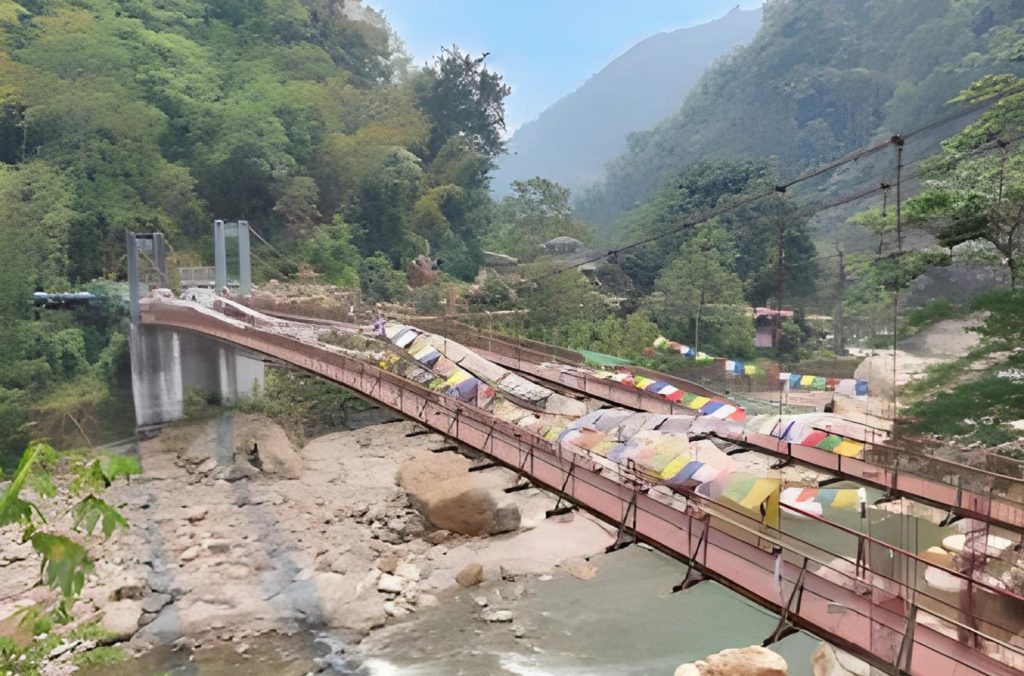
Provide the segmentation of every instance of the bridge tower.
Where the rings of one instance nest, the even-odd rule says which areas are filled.
[[[130,348],[134,405],[137,427],[141,429],[179,420],[184,416],[185,396],[193,391],[202,392],[208,400],[230,403],[242,396],[262,390],[264,379],[264,363],[258,356],[193,332],[145,325],[142,321],[140,299],[152,288],[169,288],[166,248],[162,233],[141,233],[127,232],[126,236],[128,272],[130,329]],[[227,226],[219,220],[215,225],[215,246],[219,247],[217,287],[222,290],[227,284],[224,230],[230,229],[230,236],[238,236],[240,265],[239,290],[246,294],[251,290],[251,275],[249,265],[249,228],[245,221]],[[221,238],[216,237],[219,223]]]
[[[244,220],[226,223],[219,219],[214,221],[214,269],[215,291],[227,288],[229,281],[227,255],[227,239],[232,238],[237,239],[238,261],[238,290],[240,295],[245,296],[251,292],[252,282],[251,273],[250,228],[248,222]]]

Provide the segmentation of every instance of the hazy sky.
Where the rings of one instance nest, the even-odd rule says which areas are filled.
[[[491,68],[502,73],[514,92],[506,101],[508,132],[534,118],[546,107],[577,87],[617,56],[642,39],[652,34],[702,23],[720,16],[739,4],[746,8],[761,5],[758,0],[367,0],[367,4],[383,11],[391,24],[403,38],[416,64],[421,65],[439,52],[441,47],[454,43],[473,53],[491,52],[487,62]]]

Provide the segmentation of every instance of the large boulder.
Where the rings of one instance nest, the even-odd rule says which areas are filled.
[[[518,508],[503,491],[508,481],[496,476],[467,472],[471,461],[455,453],[433,454],[427,450],[416,454],[399,469],[399,484],[407,493],[411,503],[434,527],[469,536],[488,535],[512,531],[519,528],[521,516]]]
[[[101,623],[103,629],[119,639],[126,639],[132,636],[139,628],[139,623],[143,610],[143,601],[131,599],[124,599],[110,603],[103,608]]]
[[[383,598],[377,593],[377,576],[373,574],[318,572],[309,578],[295,581],[273,600],[278,605],[290,606],[309,625],[346,629],[362,633],[384,624],[386,617]]]
[[[259,416],[251,415],[237,415],[235,423],[236,458],[244,458],[267,474],[275,475],[287,479],[298,479],[304,470],[302,461],[284,430],[280,425]]]
[[[681,665],[675,672],[675,676],[787,676],[788,668],[784,658],[769,649],[759,646],[752,646],[745,648],[725,650],[693,663]]]

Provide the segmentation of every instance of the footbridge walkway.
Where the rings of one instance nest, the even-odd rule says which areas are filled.
[[[1011,674],[1024,667],[1024,651],[1011,643],[1017,632],[1000,626],[994,618],[1019,608],[1023,599],[960,575],[967,604],[957,595],[930,594],[913,583],[890,578],[769,527],[748,514],[692,492],[668,496],[626,474],[612,474],[532,432],[498,418],[488,412],[317,342],[314,331],[289,335],[184,302],[157,298],[141,302],[139,321],[140,329],[188,333],[308,371],[351,389],[362,396],[480,452],[582,508],[620,527],[620,542],[636,538],[689,563],[681,588],[707,576],[780,615],[779,625],[766,644],[802,627],[890,672],[961,674]],[[993,599],[999,613],[981,612],[975,597]],[[915,556],[872,540],[868,545],[887,548],[895,558]]]
[[[1024,476],[1016,476],[975,468],[910,449],[891,446],[881,437],[867,437],[862,457],[849,457],[749,430],[735,428],[720,435],[740,446],[779,457],[782,463],[798,463],[842,478],[882,489],[890,496],[911,498],[949,511],[951,518],[973,518],[1024,534]],[[630,387],[622,387],[612,381],[595,377],[589,369],[581,368],[585,359],[575,351],[534,341],[509,338],[451,320],[424,320],[416,325],[457,340],[504,367],[520,372],[550,386],[561,387],[610,403],[635,410],[674,415],[693,415],[692,410],[646,391]],[[720,397],[695,383],[645,369],[630,367],[636,373],[671,384],[688,391]],[[1014,463],[1012,468],[1020,473],[1021,467]]]

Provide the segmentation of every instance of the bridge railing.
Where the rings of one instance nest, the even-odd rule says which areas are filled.
[[[971,673],[1010,673],[1010,668],[1024,668],[1024,651],[978,629],[934,613],[915,602],[931,597],[879,573],[851,574],[848,562],[799,539],[768,528],[751,517],[695,494],[686,494],[684,510],[655,499],[638,485],[601,474],[577,458],[562,458],[554,445],[533,433],[498,419],[489,413],[342,354],[281,335],[235,325],[178,305],[158,304],[143,311],[143,321],[194,330],[261,352],[328,378],[489,455],[495,459],[656,546],[687,559],[724,584],[782,613],[779,630],[788,621],[816,632],[880,665],[892,665],[924,673],[954,673],[958,664]],[[699,534],[694,522],[706,524]],[[769,549],[778,546],[781,558]]]
[[[1010,459],[1000,462],[997,456],[989,462],[990,470],[976,468],[910,449],[892,446],[883,440],[868,439],[863,456],[863,461],[893,474],[914,475],[947,487],[955,498],[954,507],[1011,525],[1018,524],[1024,511],[1024,464]],[[526,339],[511,337],[450,320],[437,319],[428,322],[430,330],[449,333],[473,347],[484,349],[530,364],[541,364],[559,358],[568,363],[578,363],[581,358],[576,352]],[[655,397],[649,401],[643,394],[636,396],[635,407],[663,409],[663,400]],[[671,382],[669,376],[644,369],[634,369],[637,373]],[[689,415],[693,412],[681,406],[668,413]],[[694,386],[687,381],[679,381],[679,387]],[[976,500],[977,496],[986,496],[983,501]],[[569,352],[575,359],[565,357]]]

